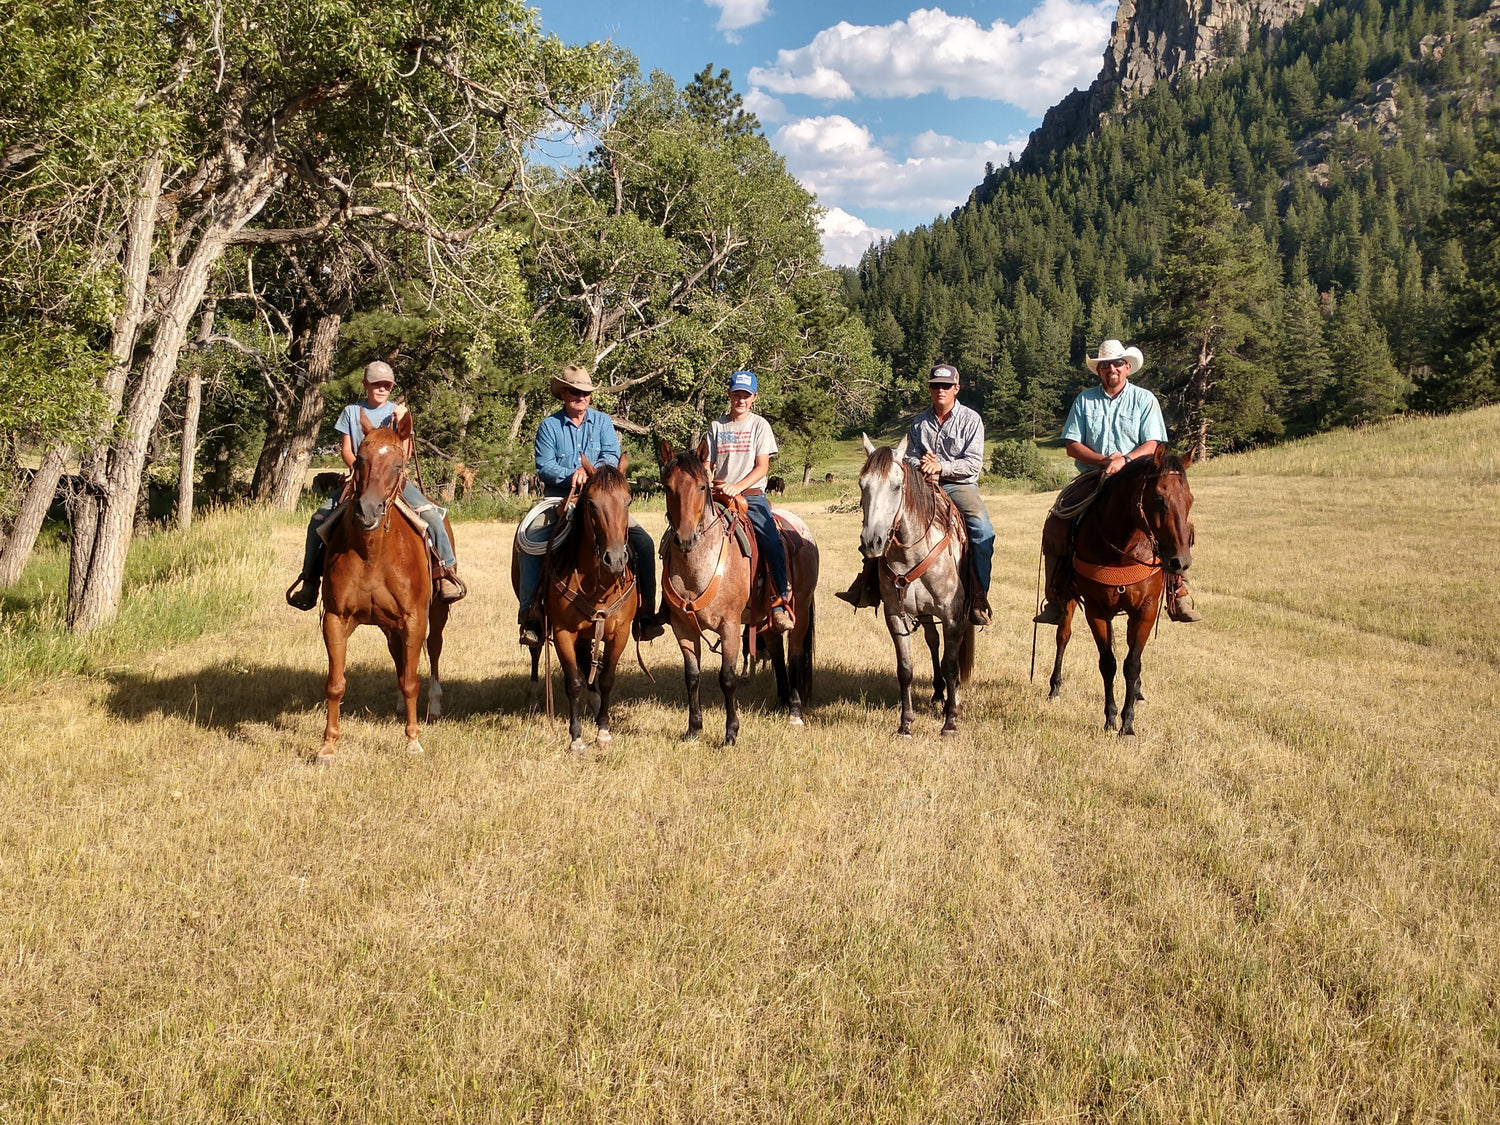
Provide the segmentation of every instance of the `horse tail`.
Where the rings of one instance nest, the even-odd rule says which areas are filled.
[[[960,639],[958,658],[958,676],[960,685],[966,683],[971,679],[976,655],[976,626],[971,622],[967,622]]]
[[[807,607],[807,628],[803,638],[797,686],[798,693],[804,706],[810,703],[813,680],[813,670],[815,643],[815,599],[811,599]]]

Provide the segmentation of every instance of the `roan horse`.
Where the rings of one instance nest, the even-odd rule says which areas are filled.
[[[628,543],[630,488],[624,473],[629,459],[625,453],[618,468],[581,462],[589,477],[577,497],[575,524],[569,542],[559,547],[559,557],[550,557],[544,586],[545,610],[544,643],[553,643],[563,669],[570,708],[570,749],[576,753],[584,752],[581,715],[586,676],[580,666],[580,652],[588,664],[587,687],[598,695],[596,743],[610,745],[609,710],[619,660],[629,640],[640,594],[629,561]],[[519,545],[512,555],[512,584],[518,595],[520,583]],[[533,649],[531,681],[536,684],[541,648]]]
[[[1050,681],[1049,700],[1059,698],[1064,654],[1070,638],[1074,605],[1080,601],[1098,650],[1105,695],[1105,729],[1114,729],[1118,718],[1120,735],[1132,737],[1135,704],[1140,697],[1141,655],[1158,618],[1165,581],[1163,570],[1177,575],[1190,568],[1194,531],[1189,517],[1193,499],[1185,474],[1189,461],[1168,453],[1160,445],[1152,458],[1140,457],[1103,483],[1098,495],[1077,523],[1073,556],[1073,584],[1056,637],[1056,657]],[[1117,664],[1113,649],[1113,618],[1125,614],[1128,652],[1124,662],[1125,697],[1123,709],[1117,708],[1114,686]]]
[[[862,434],[867,459],[859,476],[863,514],[860,549],[865,557],[879,560],[880,591],[887,626],[895,646],[902,705],[899,734],[909,738],[914,717],[911,636],[915,622],[921,622],[932,660],[934,679],[933,703],[944,703],[943,736],[957,735],[958,687],[971,677],[975,655],[975,627],[968,619],[960,567],[966,540],[962,516],[942,491],[904,461],[908,443],[904,436],[897,447],[876,447]],[[938,630],[942,626],[941,659]]]
[[[719,680],[726,707],[725,745],[735,744],[740,724],[736,700],[736,663],[743,625],[768,631],[767,645],[776,678],[778,697],[794,726],[802,726],[801,710],[810,697],[815,639],[815,593],[819,566],[818,546],[804,523],[781,512],[794,531],[783,532],[794,611],[794,628],[785,636],[770,631],[754,601],[751,562],[732,542],[735,537],[728,510],[713,501],[711,474],[696,454],[687,450],[675,453],[665,441],[658,443],[668,523],[662,580],[673,629],[683,655],[689,710],[688,740],[698,736],[702,728],[700,694],[702,638],[706,632],[718,634],[721,659]],[[747,523],[744,533],[754,536]]]
[[[374,624],[384,632],[394,661],[404,708],[408,752],[419,753],[417,709],[420,653],[425,639],[430,663],[429,718],[441,717],[442,688],[439,676],[442,636],[449,612],[448,603],[434,597],[431,564],[425,538],[394,506],[403,485],[407,450],[412,428],[411,415],[405,414],[394,428],[373,425],[362,415],[363,436],[353,469],[353,494],[347,510],[328,535],[322,594],[324,608],[322,626],[330,666],[326,685],[327,715],[323,745],[315,760],[320,764],[331,764],[339,734],[339,708],[346,690],[345,666],[348,637],[359,624]]]

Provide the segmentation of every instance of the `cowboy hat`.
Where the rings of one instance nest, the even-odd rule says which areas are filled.
[[[1126,348],[1117,339],[1107,339],[1100,345],[1098,355],[1094,356],[1086,356],[1086,366],[1097,375],[1099,362],[1123,359],[1129,360],[1128,376],[1132,376],[1144,366],[1144,358],[1142,352],[1134,346]]]
[[[582,367],[574,365],[565,365],[561,374],[551,378],[551,391],[557,398],[563,398],[565,392],[569,390],[584,393],[594,393],[595,386],[588,371]]]

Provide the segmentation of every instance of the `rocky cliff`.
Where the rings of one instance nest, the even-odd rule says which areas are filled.
[[[1043,123],[1030,137],[1025,156],[1033,158],[1077,141],[1095,131],[1103,122],[1126,111],[1134,99],[1160,82],[1202,75],[1226,50],[1242,46],[1252,24],[1275,30],[1301,15],[1307,5],[1303,0],[1120,0],[1100,75],[1086,91],[1075,91],[1046,113]]]

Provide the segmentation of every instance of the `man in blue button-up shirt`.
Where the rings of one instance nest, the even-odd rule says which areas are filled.
[[[1118,340],[1105,340],[1096,356],[1086,357],[1087,366],[1099,377],[1100,385],[1081,391],[1072,404],[1061,435],[1068,455],[1077,463],[1080,478],[1087,474],[1113,475],[1133,460],[1150,456],[1169,439],[1159,403],[1152,392],[1128,381],[1142,367],[1145,359],[1137,347],[1124,347]],[[1046,577],[1046,604],[1033,620],[1039,624],[1061,625],[1068,596],[1064,560],[1070,550],[1070,520],[1057,514],[1057,508],[1076,486],[1065,488],[1044,524],[1042,543]],[[1180,576],[1168,576],[1168,615],[1179,621],[1201,620]]]
[[[551,382],[552,393],[564,402],[562,407],[539,424],[535,440],[535,467],[547,497],[566,497],[574,486],[581,487],[588,475],[581,462],[618,467],[622,449],[611,417],[590,405],[594,384],[586,369],[568,364]],[[649,533],[632,519],[628,531],[631,562],[640,593],[635,625],[641,639],[650,641],[665,631],[655,620],[655,548]],[[520,643],[533,648],[542,644],[542,622],[533,607],[542,569],[542,556],[521,553],[519,595]]]

